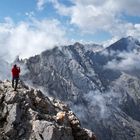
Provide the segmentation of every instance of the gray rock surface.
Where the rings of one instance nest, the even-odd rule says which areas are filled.
[[[57,100],[53,99],[51,100],[46,96],[39,90],[34,89],[27,86],[22,82],[21,81],[19,85],[17,91],[14,91],[11,86],[11,82],[7,81],[3,82],[1,80],[0,85],[0,140],[95,140],[95,135],[89,130],[87,130],[81,127],[79,119],[78,119],[72,111],[63,103]]]

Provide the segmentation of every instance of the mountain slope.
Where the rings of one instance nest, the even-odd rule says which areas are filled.
[[[95,52],[90,49],[89,50],[82,44],[78,43],[60,48],[57,47],[53,49],[44,51],[39,55],[37,55],[19,63],[27,67],[28,71],[22,78],[27,82],[31,82],[34,86],[43,88],[51,96],[62,100],[69,104],[72,109],[79,117],[81,121],[84,126],[90,128],[96,132],[98,139],[103,140],[140,140],[140,125],[139,116],[140,112],[139,108],[140,104],[139,100],[140,98],[140,94],[139,90],[140,84],[140,79],[134,75],[135,71],[130,71],[128,68],[134,67],[134,65],[128,65],[128,62],[135,62],[136,58],[139,58],[139,42],[132,38],[128,37],[121,40],[113,44],[107,48],[98,52]],[[128,61],[126,56],[131,56],[128,58],[134,61]],[[133,49],[125,49],[129,48],[130,44]],[[125,67],[121,67],[124,65],[125,63]]]

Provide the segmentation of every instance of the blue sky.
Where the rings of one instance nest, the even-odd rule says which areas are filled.
[[[116,1],[112,0],[65,0],[1,0],[0,7],[0,47],[5,44],[5,48],[9,49],[9,47],[18,50],[16,54],[20,54],[24,57],[27,57],[31,55],[36,52],[40,52],[55,45],[65,44],[69,44],[73,43],[77,41],[82,42],[93,42],[108,45],[113,42],[122,37],[133,36],[140,39],[140,0],[120,0]],[[28,51],[27,55],[23,55],[25,45]],[[3,55],[7,50],[5,49],[1,55]],[[9,53],[13,54],[14,51]]]

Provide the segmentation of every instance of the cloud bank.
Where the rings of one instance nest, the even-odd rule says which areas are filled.
[[[20,57],[21,58],[27,58],[33,55],[38,54],[43,51],[47,49],[49,49],[55,46],[56,45],[65,44],[66,42],[65,34],[66,32],[64,28],[61,25],[59,21],[55,19],[51,20],[46,19],[40,20],[38,20],[34,18],[31,19],[31,21],[22,21],[18,23],[14,23],[14,22],[11,18],[7,17],[3,23],[0,23],[0,48],[2,48],[0,52],[0,58],[1,58],[8,61],[13,61],[18,54]]]
[[[130,0],[121,0],[117,1],[111,0],[103,1],[105,0],[85,0],[71,0],[69,1],[73,4],[71,6],[67,6],[63,4],[65,3],[60,3],[60,1],[56,0],[44,0],[42,4],[42,8],[47,2],[51,2],[59,15],[64,16],[68,16],[70,19],[69,24],[72,24],[76,26],[84,33],[94,33],[100,31],[104,31],[108,33],[113,37],[117,37],[118,38],[131,35],[132,36],[136,36],[134,37],[140,38],[140,25],[139,23],[135,23],[129,22],[128,21],[124,19],[124,15],[131,16],[135,16],[140,17],[140,7],[139,9],[140,1],[138,0],[134,0],[136,1]],[[39,1],[41,2],[43,0],[38,0],[39,3]]]
[[[138,70],[140,69],[140,64],[139,66],[140,60],[140,53],[136,51],[137,52],[127,52],[123,51],[125,52],[119,52],[118,57],[119,57],[123,60],[120,61],[119,59],[119,61],[115,59],[112,59],[114,60],[108,62],[106,66],[105,64],[105,68],[107,68],[112,69],[125,71]]]

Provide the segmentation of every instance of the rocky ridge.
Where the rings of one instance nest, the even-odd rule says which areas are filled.
[[[0,140],[94,140],[96,139],[94,133],[89,130],[86,129],[81,127],[80,122],[79,120],[71,110],[63,103],[55,99],[50,99],[47,97],[39,90],[34,89],[27,86],[22,82],[20,82],[17,92],[12,90],[10,81],[6,81],[4,82],[0,81]]]

